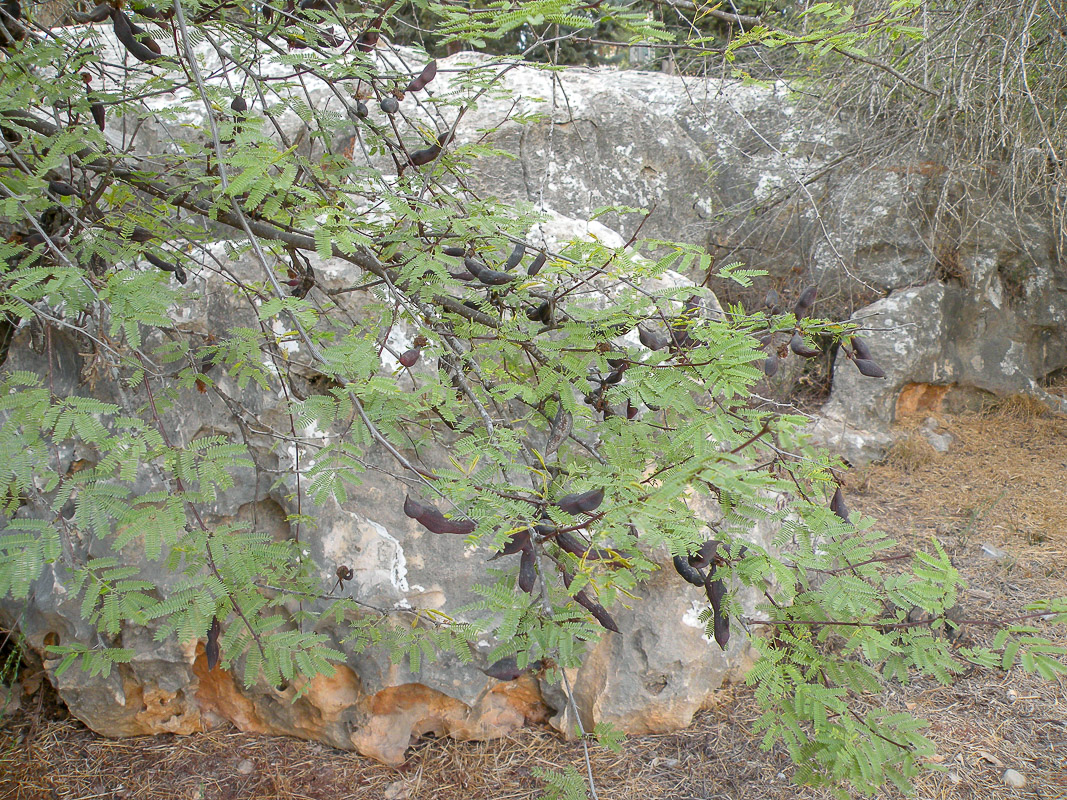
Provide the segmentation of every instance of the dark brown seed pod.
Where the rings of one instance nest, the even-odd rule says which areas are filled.
[[[497,286],[506,284],[517,280],[518,276],[512,275],[508,273],[486,268],[476,274],[477,279],[483,284]]]
[[[217,617],[213,616],[207,635],[207,640],[205,646],[205,652],[208,671],[213,670],[218,663],[220,658],[220,649],[219,640],[221,633],[221,625]]]
[[[114,11],[113,7],[105,3],[100,3],[85,13],[71,12],[69,16],[75,22],[79,24],[98,23],[102,22],[108,19]]]
[[[420,88],[423,87],[433,81],[437,73],[437,64],[436,59],[432,60],[425,66],[416,80],[420,82]]]
[[[366,119],[369,115],[369,110],[366,104],[361,101],[357,101],[355,110],[355,114],[356,118],[361,119]]]
[[[617,633],[621,633],[617,624],[604,607],[595,601],[583,590],[574,595],[575,601],[585,608],[591,613],[601,626],[608,630]]]
[[[777,373],[779,366],[779,356],[775,353],[771,353],[762,361],[762,370],[767,377],[772,377]]]
[[[763,304],[770,314],[775,314],[780,313],[780,297],[777,291],[772,288],[767,293]]]
[[[817,296],[817,286],[812,285],[806,288],[800,296],[794,308],[794,314],[798,320],[809,314]]]
[[[596,489],[580,494],[569,494],[558,499],[555,504],[565,512],[574,515],[581,513],[591,513],[599,507],[604,499],[604,489]]]
[[[696,553],[689,556],[688,559],[689,564],[695,568],[700,569],[706,568],[711,565],[718,551],[721,543],[713,539],[704,542]]]
[[[472,533],[477,526],[473,521],[453,520],[446,517],[435,507],[422,504],[406,495],[404,507],[405,514],[414,519],[433,533],[465,535]]]
[[[399,104],[396,98],[388,94],[387,96],[383,97],[379,104],[381,110],[387,114],[395,114],[399,109]]]
[[[442,251],[446,255],[454,257],[464,257],[467,251],[463,248],[455,246],[445,246]]]
[[[57,180],[49,180],[49,190],[54,194],[61,196],[72,196],[77,193],[74,187],[70,184],[66,182]]]
[[[412,348],[401,354],[399,358],[399,363],[405,367],[409,368],[415,365],[419,360],[421,353],[421,348]]]
[[[134,12],[140,16],[159,22],[172,18],[174,14],[173,8],[169,8],[164,11],[160,11],[153,6],[148,4],[142,4],[132,3],[130,5]]]
[[[551,320],[551,310],[552,306],[550,301],[545,301],[535,307],[530,307],[526,309],[526,315],[529,320],[549,324]]]
[[[722,650],[726,649],[730,635],[729,617],[723,609],[723,601],[726,595],[725,585],[721,579],[712,580],[710,573],[705,581],[705,590],[713,611],[713,634],[716,642]]]
[[[838,486],[831,500],[829,507],[831,511],[845,522],[849,522],[849,514],[842,488]]]
[[[667,339],[659,334],[639,326],[638,328],[639,340],[644,346],[651,350],[656,351],[663,349],[668,343]]]
[[[442,151],[441,147],[435,144],[427,148],[415,151],[409,154],[409,164],[412,166],[421,166],[433,161],[439,156]]]
[[[518,584],[520,589],[528,594],[533,594],[536,578],[536,572],[535,557],[532,545],[528,544],[522,550],[518,579]]]
[[[380,35],[378,27],[381,23],[380,17],[366,30],[361,34],[357,41],[357,47],[361,53],[369,53],[373,51],[379,41]]]
[[[822,351],[808,347],[804,340],[803,336],[799,333],[794,333],[789,342],[789,347],[791,351],[800,356],[807,358],[813,358],[821,355]]]
[[[242,96],[238,95],[233,98],[230,105],[231,110],[237,113],[245,113],[248,109],[248,105],[246,100]]]
[[[98,102],[92,102],[90,105],[90,111],[96,125],[101,131],[105,131],[105,113],[104,106]]]
[[[173,273],[180,284],[185,284],[187,280],[187,275],[181,266],[169,263],[147,251],[144,255],[147,261],[148,261],[162,271]]]
[[[530,663],[524,668],[518,668],[516,657],[512,656],[500,660],[480,670],[489,677],[505,682],[515,680],[524,674],[541,670],[544,666],[542,659]]]
[[[544,265],[547,259],[547,253],[541,252],[527,268],[527,275],[531,277],[535,277]]]
[[[417,78],[411,80],[405,88],[405,93],[412,93],[417,92],[424,88],[424,84]]]
[[[603,383],[605,385],[614,385],[622,381],[624,369],[618,369],[612,371],[604,378]]]
[[[613,553],[609,550],[590,547],[576,537],[567,532],[561,532],[556,535],[555,540],[560,547],[567,552],[582,558],[593,560],[608,560],[614,558]]]
[[[675,556],[673,562],[676,570],[681,577],[691,584],[698,586],[704,586],[704,575],[697,569],[691,566],[686,558],[681,556]]]
[[[132,230],[129,236],[129,239],[134,242],[138,242],[142,243],[150,241],[156,238],[155,234],[140,226],[135,226]]]
[[[626,416],[627,420],[632,420],[638,415],[639,411],[638,406],[634,405],[630,399],[627,399],[626,412]]]
[[[512,555],[529,546],[531,541],[529,529],[523,529],[512,534],[508,541],[504,546],[495,556]]]
[[[515,246],[504,265],[504,270],[509,271],[517,267],[525,254],[525,246],[521,243],[520,243],[515,245]]]
[[[145,63],[152,64],[162,59],[158,44],[145,33],[135,26],[122,11],[116,10],[112,16],[114,30],[116,37],[129,53],[136,59]]]
[[[857,336],[851,336],[850,343],[857,357],[862,359],[871,360],[872,356],[866,341]]]
[[[885,378],[885,371],[876,363],[872,360],[860,358],[855,358],[855,363],[860,372],[867,377],[880,378]]]

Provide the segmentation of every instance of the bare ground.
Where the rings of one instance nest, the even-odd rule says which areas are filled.
[[[0,720],[0,800],[139,798],[215,800],[225,798],[439,800],[525,800],[540,797],[545,789],[534,770],[571,764],[584,772],[581,745],[563,742],[546,730],[527,730],[511,738],[486,743],[422,740],[401,768],[389,768],[349,753],[292,739],[257,737],[226,729],[186,738],[166,736],[115,741],[97,737],[78,723],[35,706],[42,693],[24,703],[31,709]],[[955,440],[948,455],[937,455],[916,432],[895,449],[886,463],[850,474],[848,490],[853,509],[874,517],[906,547],[924,547],[936,536],[970,584],[961,604],[972,620],[1009,616],[1034,599],[1067,594],[1067,419],[1045,415],[1027,403],[1007,403],[995,414],[939,418]],[[931,722],[929,734],[937,745],[936,768],[918,781],[915,796],[927,800],[955,798],[1067,798],[1067,680],[1047,682],[1016,669],[1010,672],[973,668],[948,688],[930,680],[892,686],[884,701],[890,708],[910,710]],[[741,800],[822,799],[830,795],[791,784],[791,764],[783,751],[762,752],[748,728],[756,715],[748,686],[725,687],[721,702],[680,733],[630,738],[619,755],[598,747],[592,754],[598,798]],[[1024,789],[1009,789],[1001,778],[1008,767],[1027,777]],[[965,633],[973,643],[987,640],[991,632],[980,627]],[[1006,558],[992,558],[983,553],[983,544],[1004,551]]]

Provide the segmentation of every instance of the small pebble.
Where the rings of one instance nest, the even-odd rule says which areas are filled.
[[[1024,775],[1013,769],[1006,769],[1002,776],[1002,779],[1005,784],[1013,788],[1023,788],[1026,784],[1026,779]]]
[[[384,800],[408,800],[409,794],[408,790],[403,781],[397,781],[388,785],[384,790],[383,794]]]
[[[252,761],[246,758],[240,761],[237,766],[236,769],[240,774],[247,775],[253,771],[254,765]]]

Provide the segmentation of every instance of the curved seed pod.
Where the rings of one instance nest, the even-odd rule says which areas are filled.
[[[838,486],[833,496],[829,506],[831,511],[845,522],[849,522],[849,514],[842,488]]]
[[[527,275],[531,277],[535,277],[544,265],[547,259],[547,253],[541,252],[527,268]]]
[[[399,363],[405,367],[409,368],[415,365],[419,360],[421,352],[421,348],[412,348],[401,354],[398,359]]]
[[[508,273],[486,268],[476,275],[477,279],[482,283],[488,285],[503,285],[517,280],[518,276],[512,275]]]
[[[173,8],[169,8],[164,11],[160,11],[153,6],[148,4],[131,3],[130,6],[137,15],[156,21],[160,21],[172,18],[174,14]]]
[[[139,226],[135,226],[130,233],[129,239],[134,242],[144,243],[155,239],[156,237],[153,233],[144,228]]]
[[[557,500],[555,504],[564,511],[573,515],[580,513],[590,513],[596,510],[604,500],[604,489],[596,489],[580,494],[569,494]]]
[[[486,265],[472,258],[464,258],[464,265],[468,271],[476,277],[480,275],[484,271],[489,269]]]
[[[443,254],[454,257],[463,257],[467,254],[464,248],[453,246],[447,246],[443,248]]]
[[[104,132],[105,126],[105,112],[103,104],[99,102],[91,102],[90,107],[90,111],[95,123],[100,130]]]
[[[638,325],[639,341],[650,350],[657,351],[662,349],[667,346],[667,339],[657,333],[648,330]]]
[[[857,357],[868,360],[872,360],[872,356],[866,341],[857,336],[851,336],[850,343],[854,350]]]
[[[100,3],[85,13],[71,12],[69,15],[72,20],[78,24],[97,23],[103,22],[110,17],[114,10],[111,6],[106,3]]]
[[[780,297],[778,293],[775,289],[771,288],[767,293],[765,297],[764,304],[771,314],[776,314],[780,312]]]
[[[772,377],[777,373],[779,366],[779,356],[775,353],[771,353],[762,361],[762,369],[767,377]]]
[[[555,537],[558,545],[567,552],[582,558],[593,560],[611,560],[615,555],[609,550],[590,547],[576,537],[567,532],[560,532]]]
[[[885,378],[885,371],[876,363],[872,360],[860,358],[855,358],[855,363],[860,372],[867,377],[880,378]]]
[[[456,273],[449,272],[448,274],[454,279],[461,281],[468,282],[475,280],[474,276],[468,272],[464,272]]]
[[[789,347],[791,351],[800,356],[807,358],[813,358],[821,355],[822,351],[808,347],[800,333],[794,333],[790,340]]]
[[[355,114],[356,118],[361,119],[366,119],[369,115],[369,110],[366,104],[362,101],[357,101],[356,105]]]
[[[433,60],[426,65],[418,76],[412,79],[405,90],[407,92],[415,92],[421,90],[436,77],[437,71],[437,60]]]
[[[548,324],[551,320],[551,302],[545,301],[535,307],[530,307],[526,309],[526,315],[528,319]]]
[[[583,590],[574,595],[574,599],[591,613],[601,626],[608,630],[617,633],[621,633],[617,624],[604,607],[595,601]]]
[[[181,266],[169,263],[156,256],[152,253],[146,251],[145,257],[148,261],[162,271],[174,273],[175,277],[179,283],[184,285],[187,280],[187,275]]]
[[[535,557],[532,545],[528,544],[522,550],[518,579],[518,584],[520,589],[528,594],[533,594],[534,587],[536,582],[536,572]]]
[[[698,586],[704,586],[704,575],[698,570],[690,565],[687,559],[681,556],[675,556],[673,562],[676,570],[681,577],[691,584]]]
[[[437,64],[436,59],[432,60],[425,66],[416,80],[420,82],[421,86],[424,86],[433,81],[437,73]]]
[[[523,529],[512,534],[510,538],[494,558],[501,556],[514,554],[528,547],[531,541],[529,529]]]
[[[639,408],[633,404],[631,400],[628,397],[626,408],[626,416],[627,420],[632,420],[636,417],[639,412]]]
[[[122,11],[116,10],[112,17],[114,30],[116,37],[133,57],[142,62],[151,64],[161,60],[158,44],[145,33],[139,29],[135,30],[135,26]]]
[[[800,296],[794,308],[794,314],[798,320],[809,314],[817,295],[817,286],[812,285],[806,288]]]
[[[708,567],[714,559],[720,546],[720,542],[713,539],[704,542],[696,553],[688,557],[688,562],[692,567],[700,569]]]
[[[504,265],[504,270],[507,271],[511,270],[518,266],[525,254],[525,246],[521,243],[515,245],[515,246]]]
[[[713,634],[716,642],[722,650],[726,649],[730,635],[729,616],[724,612],[722,607],[726,592],[724,583],[721,579],[711,580],[710,573],[705,581],[705,590],[713,611]]]
[[[472,521],[452,520],[445,517],[439,510],[432,506],[422,504],[414,500],[410,496],[406,496],[404,507],[405,514],[414,519],[433,533],[466,535],[472,533],[477,525]]]
[[[361,53],[369,53],[373,51],[379,40],[380,34],[378,27],[381,23],[380,17],[372,23],[370,27],[361,34],[357,41],[357,47]]]
[[[442,151],[441,147],[435,144],[427,148],[415,151],[409,154],[409,164],[413,166],[421,166],[431,162],[437,158]]]
[[[622,381],[624,369],[616,369],[609,373],[605,378],[603,382],[606,385],[614,385]]]
[[[242,96],[238,95],[231,100],[230,109],[236,113],[242,113],[248,111],[248,105],[246,100]]]
[[[205,646],[205,652],[208,671],[213,670],[218,663],[220,658],[220,651],[219,638],[221,634],[221,625],[217,617],[213,616],[207,635],[207,640]]]
[[[518,668],[516,657],[511,656],[500,660],[484,668],[479,668],[485,675],[504,682],[515,680],[525,674],[541,670],[544,666],[542,659],[530,663],[524,668]]]
[[[57,180],[49,180],[49,190],[53,193],[60,196],[72,196],[77,193],[74,187],[70,184],[66,182]]]
[[[396,98],[390,95],[382,98],[379,104],[382,111],[389,115],[396,113],[399,109],[399,104]]]

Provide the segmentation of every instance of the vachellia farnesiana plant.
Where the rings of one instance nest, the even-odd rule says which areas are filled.
[[[469,661],[471,641],[493,635],[492,660],[574,667],[588,641],[621,634],[612,606],[641,602],[635,593],[669,550],[681,579],[707,591],[707,634],[722,646],[741,623],[761,656],[749,676],[764,714],[756,727],[768,747],[784,742],[805,782],[871,790],[888,780],[904,787],[932,750],[917,719],[862,704],[890,681],[927,673],[947,682],[964,662],[1056,674],[1064,668],[1036,618],[1064,621],[1064,604],[1025,609],[1002,625],[993,649],[952,647],[953,609],[961,582],[943,550],[911,554],[846,510],[839,464],[803,445],[804,417],[752,396],[753,384],[783,358],[815,355],[814,341],[839,341],[864,375],[882,375],[852,324],[811,319],[815,287],[800,295],[793,310],[720,308],[709,290],[678,281],[679,272],[747,284],[754,275],[733,265],[718,270],[702,248],[637,238],[616,249],[594,239],[548,246],[530,234],[543,217],[471,190],[469,178],[481,157],[498,154],[464,120],[522,58],[434,59],[387,45],[397,5],[338,7],[330,0],[255,5],[177,0],[74,12],[74,27],[36,26],[18,0],[4,0],[0,13],[0,222],[3,226],[0,343],[6,368],[0,400],[5,524],[0,540],[0,594],[21,601],[49,566],[76,594],[100,638],[49,646],[58,673],[75,665],[104,674],[133,655],[121,646],[124,626],[151,626],[159,638],[205,639],[209,665],[236,668],[248,684],[313,676],[346,658],[314,625],[321,616],[347,621],[349,652],[379,646],[415,664],[445,649]],[[395,476],[406,513],[433,534],[460,536],[496,561],[487,567],[477,607],[437,611],[375,608],[351,596],[352,567],[308,563],[297,540],[277,541],[253,527],[209,525],[203,511],[254,462],[251,445],[273,451],[307,504],[290,525],[313,527],[313,502],[346,498],[369,468]],[[521,28],[520,47],[544,49],[604,18],[636,40],[660,42],[668,35],[639,10],[549,0],[475,8],[417,1],[405,6],[444,43],[475,49]],[[241,298],[257,324],[204,334],[179,322],[176,307],[208,287]],[[33,348],[49,365],[60,337],[77,343],[83,386],[68,397],[55,392],[52,370],[12,370],[19,348]],[[175,409],[205,402],[226,409],[241,437],[205,435],[183,445],[172,434]],[[124,558],[131,545],[175,574],[164,592]],[[282,399],[282,414],[264,420],[223,387]],[[746,542],[744,535],[760,520],[779,525],[773,552]],[[314,268],[328,258],[344,264],[356,282],[340,287]],[[544,775],[553,792],[573,795],[582,781],[572,770]],[[766,600],[755,617],[745,617],[734,590],[754,586]],[[723,512],[712,529],[689,508],[702,494]],[[447,447],[448,465],[422,459],[430,443]],[[412,332],[412,347],[399,351],[389,342],[398,328]],[[58,469],[62,454],[77,451],[80,469]],[[614,744],[615,734],[601,726],[585,733]],[[119,403],[94,398],[98,385]]]

